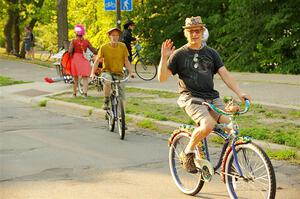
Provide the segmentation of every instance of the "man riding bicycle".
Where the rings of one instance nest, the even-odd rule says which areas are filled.
[[[136,41],[137,40],[136,38],[132,36],[132,32],[135,27],[135,23],[134,22],[129,20],[129,21],[126,22],[123,27],[124,27],[124,32],[123,32],[121,37],[122,37],[121,39],[123,43],[125,43],[126,46],[128,50],[129,54],[129,56],[128,57],[130,62],[132,62],[132,49],[131,45],[132,41]]]
[[[219,108],[224,109],[223,101],[220,99],[218,91],[214,90],[213,75],[218,73],[229,88],[236,93],[243,102],[245,98],[250,99],[250,96],[242,92],[238,84],[225,67],[217,51],[209,47],[202,44],[203,33],[205,29],[205,24],[203,24],[200,16],[185,19],[184,34],[187,39],[188,43],[176,50],[170,38],[163,42],[161,49],[161,58],[158,70],[158,80],[162,82],[166,81],[170,76],[178,74],[179,78],[179,88],[180,96],[177,102],[193,120],[198,126],[194,131],[190,140],[187,146],[180,156],[184,168],[191,173],[196,173],[197,171],[194,161],[195,154],[194,153],[195,148],[213,129],[216,123],[229,123],[229,120],[226,116],[220,115],[208,109],[202,102],[208,102],[213,104]]]
[[[101,46],[94,64],[90,77],[94,78],[97,67],[100,61],[103,63],[103,69],[102,67],[101,77],[112,80],[113,78],[118,79],[123,79],[124,74],[123,73],[123,65],[127,68],[130,76],[132,74],[131,65],[128,59],[128,51],[125,44],[119,41],[121,30],[118,28],[112,28],[107,32],[110,40],[111,41]],[[109,110],[109,99],[111,91],[111,86],[110,82],[104,82],[103,90],[104,92],[104,103],[102,108],[105,110]],[[124,84],[121,84],[120,89],[120,98],[124,97]]]

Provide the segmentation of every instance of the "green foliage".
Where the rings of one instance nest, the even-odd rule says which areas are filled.
[[[39,102],[38,105],[40,107],[46,107],[47,103],[47,100],[43,100]]]
[[[176,47],[182,46],[186,41],[182,32],[182,26],[186,17],[201,15],[203,20],[210,32],[209,45],[218,50],[229,69],[239,71],[289,73],[296,74],[300,74],[300,49],[299,45],[300,41],[300,25],[298,18],[298,9],[300,6],[300,1],[264,0],[256,0],[252,1],[244,0],[224,0],[206,1],[188,0],[183,2],[179,0],[168,0],[164,1],[156,0],[151,0],[137,6],[131,16],[137,22],[136,33],[142,38],[144,46],[144,53],[154,60],[158,61],[160,56],[160,48],[161,44],[165,39],[170,38],[174,41]]]
[[[30,83],[28,82],[27,82],[19,80],[15,80],[9,77],[1,76],[0,77],[0,87],[3,86],[7,86],[17,84]]]
[[[158,130],[157,126],[155,125],[153,121],[146,119],[144,120],[143,120],[137,123],[137,126],[148,129],[157,130]]]
[[[210,35],[208,44],[219,52],[225,64],[230,70],[254,72],[300,74],[300,31],[299,14],[300,1],[288,0],[216,0],[212,1],[194,0],[148,0],[142,1],[134,0],[132,12],[121,12],[123,25],[128,18],[136,22],[136,27],[132,34],[139,37],[143,49],[141,54],[157,63],[160,58],[160,48],[163,41],[169,38],[173,40],[176,47],[178,48],[186,43],[182,28],[186,17],[201,15],[204,22],[209,30]],[[38,47],[45,50],[56,50],[57,42],[57,36],[56,1],[50,0],[45,0],[41,10],[36,6],[38,1],[21,1],[16,4],[12,4],[7,1],[0,1],[1,11],[0,26],[4,28],[7,18],[7,9],[18,9],[20,14],[20,21],[19,26],[21,31],[34,18],[38,20],[33,31],[37,39]],[[116,17],[116,12],[110,12],[104,11],[104,1],[68,0],[69,39],[74,37],[73,27],[79,23],[85,26],[87,31],[86,38],[97,48],[108,41],[107,30],[115,25]],[[0,33],[0,46],[5,44],[4,34]]]
[[[136,28],[134,32],[136,34],[141,38],[143,45],[144,49],[143,53],[153,60],[157,62],[159,61],[160,53],[160,47],[162,43],[165,39],[170,38],[173,40],[176,47],[179,47],[186,43],[186,40],[183,34],[182,27],[184,24],[185,18],[187,17],[199,15],[200,12],[202,16],[211,16],[208,18],[203,18],[208,25],[214,22],[222,21],[223,3],[228,1],[221,0],[215,1],[205,1],[189,0],[185,1],[177,0],[168,0],[164,1],[156,0],[152,0],[146,2],[142,4],[137,5],[134,10],[130,15],[132,19],[136,22]]]
[[[287,1],[275,0],[271,1],[265,0],[255,0],[250,3],[246,0],[232,0],[229,5],[229,9],[226,15],[226,21],[222,28],[224,31],[217,40],[224,47],[217,49],[222,51],[225,56],[225,61],[229,68],[234,70],[256,72],[272,72],[300,74],[299,59],[300,61],[299,51],[300,23],[297,24],[299,1]]]
[[[266,149],[266,152],[270,158],[280,160],[286,160],[295,159],[296,157],[296,151],[290,149],[288,150],[276,150],[278,151],[270,150]]]

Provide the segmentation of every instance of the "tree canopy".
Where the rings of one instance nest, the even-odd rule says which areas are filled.
[[[186,43],[182,28],[186,17],[200,15],[209,31],[210,35],[208,45],[216,49],[220,54],[227,68],[238,71],[265,72],[300,74],[300,28],[299,15],[300,1],[290,0],[215,0],[211,1],[199,0],[133,0],[133,12],[122,12],[122,25],[129,19],[133,20],[136,24],[136,28],[132,34],[138,37],[142,44],[144,55],[158,62],[160,57],[160,50],[161,44],[165,39],[172,38],[177,48]],[[38,44],[43,49],[57,50],[57,18],[56,1],[50,0],[2,0],[0,3],[1,11],[0,25],[4,27],[10,19],[8,12],[18,10],[19,16],[17,27],[21,30],[34,19],[36,20],[33,31],[36,36]],[[75,25],[79,23],[85,26],[87,31],[86,36],[96,48],[108,40],[106,32],[109,28],[116,25],[116,11],[104,11],[104,1],[72,0],[68,0],[68,35],[71,40],[74,36],[73,29]],[[5,34],[0,33],[0,46],[5,47]],[[37,7],[39,3],[43,3],[41,7]],[[21,31],[19,35],[25,34]]]

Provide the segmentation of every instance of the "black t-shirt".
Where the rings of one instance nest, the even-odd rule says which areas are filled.
[[[170,57],[168,61],[168,67],[172,72],[173,75],[178,74],[179,76],[179,93],[189,93],[195,97],[199,97],[205,99],[214,99],[219,97],[219,93],[214,88],[213,76],[217,73],[219,68],[220,68],[224,65],[218,53],[213,49],[207,46],[206,46],[199,50],[195,50],[191,49],[185,45],[175,51]]]

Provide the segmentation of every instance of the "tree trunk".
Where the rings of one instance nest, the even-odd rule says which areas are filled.
[[[19,21],[19,12],[18,9],[15,13],[13,26],[14,34],[14,50],[13,48],[14,54],[15,54],[19,53],[20,47],[20,36]]]
[[[57,0],[57,7],[56,5],[57,11],[57,23],[58,41],[58,49],[63,48],[64,46],[64,41],[68,41],[68,25],[67,14],[67,10],[68,0]]]
[[[14,8],[15,1],[12,1],[9,9],[8,10],[8,18],[4,28],[4,32],[6,44],[6,53],[12,53],[13,49],[13,43],[12,34],[14,19]]]

